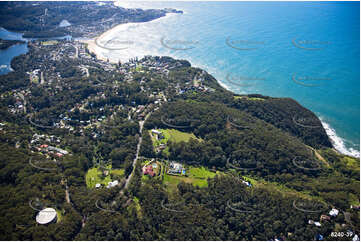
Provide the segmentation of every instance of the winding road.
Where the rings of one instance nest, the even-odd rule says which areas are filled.
[[[143,121],[139,121],[139,127],[140,127],[139,131],[140,135],[138,141],[136,154],[132,164],[133,168],[133,169],[131,173],[126,180],[125,184],[123,188],[120,192],[120,194],[123,194],[125,189],[127,189],[134,174],[136,166],[137,161],[139,157],[140,148],[142,143],[142,132],[145,121],[149,118],[152,113],[153,112],[149,112],[146,116],[144,120]]]
[[[25,115],[27,112],[26,108],[27,102],[23,94],[22,93],[18,93],[18,94],[23,101],[23,108]]]

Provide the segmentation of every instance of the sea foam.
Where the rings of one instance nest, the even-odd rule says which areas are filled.
[[[345,140],[337,135],[336,131],[327,123],[320,118],[322,125],[331,141],[335,149],[341,153],[342,154],[350,156],[357,158],[360,158],[360,151],[358,150],[353,149],[352,147],[348,148],[347,148],[345,144]]]

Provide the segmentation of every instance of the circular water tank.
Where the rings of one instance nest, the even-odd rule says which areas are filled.
[[[51,208],[46,208],[42,210],[37,214],[36,219],[37,223],[42,224],[47,224],[54,221],[57,218],[57,214],[55,209]]]

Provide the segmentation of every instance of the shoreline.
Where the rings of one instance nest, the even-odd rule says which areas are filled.
[[[326,123],[322,118],[323,117],[318,117],[323,127],[333,146],[333,149],[339,153],[343,155],[352,156],[350,157],[356,158],[360,158],[360,151],[353,148],[347,148],[345,144],[344,139],[337,135],[336,131],[332,128],[330,124]]]
[[[345,139],[337,135],[336,131],[329,123],[325,122],[323,118],[315,113],[315,114],[321,122],[322,126],[331,142],[333,147],[332,149],[336,151],[337,153],[355,158],[360,158],[360,150],[355,149],[351,147],[346,147],[345,143]],[[234,92],[229,86],[218,79],[216,78],[217,81],[222,87],[231,92],[234,93]],[[248,95],[246,94],[241,94],[244,95]]]
[[[360,150],[355,149],[351,147],[347,147],[345,144],[345,139],[337,135],[336,131],[329,123],[325,122],[323,118],[315,113],[314,113],[320,121],[322,125],[322,126],[331,142],[333,147],[331,148],[335,151],[340,154],[349,156],[355,158],[360,158]],[[216,77],[216,79],[220,86],[233,93],[235,92],[229,87],[229,86],[218,79]],[[248,95],[246,94],[240,94],[243,95]]]
[[[95,42],[99,39],[103,39],[107,37],[112,36],[119,31],[125,30],[129,27],[136,26],[140,24],[154,22],[158,21],[163,20],[173,15],[172,13],[168,13],[164,16],[150,21],[145,22],[120,24],[110,29],[98,36],[92,39],[88,40],[81,40],[81,42],[88,44],[88,48],[90,52],[95,54],[96,58],[103,61],[107,61],[115,64],[119,62],[119,61],[124,62],[120,60],[121,59],[116,60],[108,58],[101,53],[104,51],[114,51],[111,49],[107,49],[100,46]],[[338,153],[356,158],[360,158],[360,151],[355,149],[351,147],[346,147],[344,139],[337,135],[336,131],[332,128],[330,124],[326,123],[322,120],[322,117],[318,117],[321,122],[323,127],[333,146],[333,149],[337,151]],[[216,79],[219,85],[223,88],[234,93],[234,92],[227,84],[223,82],[218,78]],[[207,71],[207,73],[209,68],[204,68],[204,65],[195,64],[190,60],[186,60],[190,62],[193,67],[198,67]],[[136,55],[132,58],[137,57],[141,58],[145,56],[141,54],[140,56]],[[173,58],[177,58],[176,57],[169,55]],[[129,60],[125,61],[128,62]]]
[[[114,34],[118,32],[126,29],[130,27],[136,26],[140,24],[148,23],[152,23],[169,18],[170,17],[178,13],[166,13],[166,15],[146,22],[138,22],[134,23],[134,22],[119,24],[110,29],[96,37],[91,39],[85,40],[80,40],[80,42],[85,43],[89,46],[88,47],[89,52],[94,53],[97,59],[111,63],[117,64],[120,60],[121,59],[115,60],[113,60],[104,56],[101,51],[116,51],[117,49],[108,49],[101,46],[97,43],[98,41],[103,39],[109,36],[114,36]],[[128,62],[129,60],[125,61]]]

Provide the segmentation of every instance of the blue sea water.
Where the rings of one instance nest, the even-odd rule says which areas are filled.
[[[10,64],[12,59],[17,56],[27,53],[28,50],[26,42],[25,44],[20,44],[14,45],[4,50],[0,50],[0,75],[5,74],[11,71],[12,70]],[[26,41],[26,40],[22,38],[22,34],[8,31],[3,28],[0,28],[0,39],[13,40],[21,40]]]
[[[360,9],[359,2],[144,2],[134,1],[128,2],[120,1],[117,5],[130,8],[175,8],[184,11],[184,14],[169,14],[168,16],[152,22],[135,24],[112,34],[116,41],[107,43],[132,43],[129,48],[117,51],[102,50],[102,54],[110,59],[115,58],[123,59],[147,54],[158,55],[166,55],[188,60],[194,65],[205,69],[219,80],[223,86],[236,93],[248,94],[255,93],[276,97],[291,97],[318,115],[322,122],[336,149],[346,154],[359,156],[360,142]],[[8,53],[0,52],[0,65],[9,64],[12,57],[27,51],[15,46],[17,51]],[[0,39],[5,30],[0,29]],[[4,33],[11,37],[12,33]]]
[[[174,14],[154,23],[140,24],[127,30],[133,41],[142,43],[135,44],[133,53],[139,55],[143,48],[144,54],[168,55],[189,60],[193,65],[204,68],[218,79],[226,88],[237,93],[257,93],[277,97],[291,97],[320,117],[327,132],[338,150],[346,154],[359,156],[360,144],[360,9],[359,2],[135,2],[121,2],[116,3],[124,7],[137,7],[145,9],[169,7],[184,10],[184,15]],[[128,54],[133,50],[127,49]],[[112,56],[118,54],[113,51]]]

